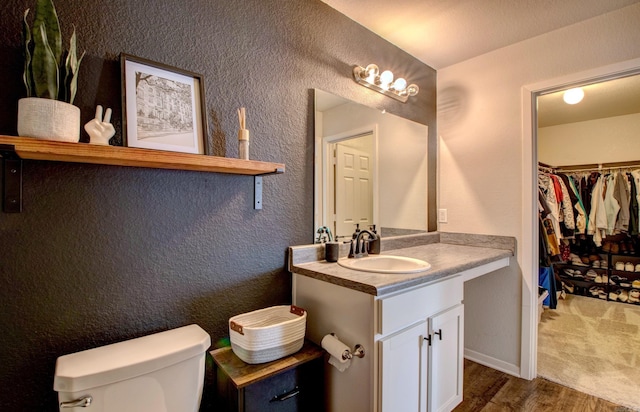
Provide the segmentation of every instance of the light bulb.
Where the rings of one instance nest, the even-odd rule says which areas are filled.
[[[396,79],[393,85],[393,88],[398,91],[402,91],[407,87],[407,83],[405,79],[401,78],[397,78],[399,79]]]
[[[584,95],[584,91],[580,88],[574,88],[568,90],[564,92],[563,99],[565,103],[573,105],[578,103],[583,99]]]
[[[406,90],[408,95],[410,96],[414,96],[418,94],[419,90],[419,88],[418,86],[414,84],[410,84],[407,88]]]
[[[364,70],[365,71],[361,72],[361,77],[365,79],[370,83],[374,83],[375,79],[378,75],[379,73],[379,69],[377,65],[373,64],[369,64]]]
[[[380,82],[382,87],[388,87],[393,81],[394,76],[392,72],[388,70],[384,70],[380,75]]]

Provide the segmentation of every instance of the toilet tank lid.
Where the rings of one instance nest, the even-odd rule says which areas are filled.
[[[162,332],[62,356],[57,359],[54,381],[54,390],[61,392],[74,392],[109,384],[153,372],[202,354],[210,347],[210,336],[198,325],[194,324]]]

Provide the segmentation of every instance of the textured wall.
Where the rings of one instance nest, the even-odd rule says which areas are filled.
[[[196,0],[84,1],[58,0],[56,4],[66,38],[76,24],[80,48],[88,50],[80,74],[80,90],[76,103],[82,110],[83,123],[93,117],[96,103],[112,107],[119,138],[120,114],[119,52],[124,52],[204,74],[212,150],[217,155],[236,157],[237,107],[246,106],[252,135],[251,158],[286,163],[286,174],[264,178],[264,211],[253,211],[252,177],[35,161],[24,162],[24,213],[0,215],[0,406],[7,411],[56,411],[56,395],[52,388],[55,360],[60,355],[197,322],[211,334],[214,343],[228,336],[226,321],[232,315],[272,305],[290,302],[290,277],[284,267],[286,246],[313,241],[313,127],[312,88],[318,88],[428,124],[435,138],[435,71],[317,0]],[[22,96],[20,38],[22,12],[36,1],[8,0],[0,3],[0,79],[0,134],[15,134],[17,101]],[[402,72],[422,89],[415,102],[407,105],[368,91],[350,80],[351,65],[374,63]]]
[[[537,245],[523,236],[523,222],[533,218],[529,205],[523,205],[523,190],[530,190],[531,186],[523,185],[523,155],[531,142],[523,141],[522,87],[567,76],[576,73],[640,57],[640,31],[637,24],[640,19],[640,3],[632,5],[483,55],[438,71],[439,131],[439,207],[448,208],[448,223],[440,226],[440,231],[475,233],[516,236],[518,244],[517,260],[509,267],[465,284],[465,348],[494,359],[505,370],[517,371],[527,356],[527,341],[524,342],[525,353],[521,353],[521,329],[529,326],[521,322],[522,306],[529,307],[526,297],[522,298],[522,280],[535,288],[537,275],[522,265],[524,254],[537,249]]]

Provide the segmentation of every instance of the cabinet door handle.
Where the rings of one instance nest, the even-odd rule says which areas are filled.
[[[438,335],[439,336],[439,340],[442,340],[442,330],[440,329],[439,328],[438,332],[434,332],[434,335]]]
[[[285,401],[293,397],[297,396],[300,392],[300,390],[298,386],[295,387],[295,388],[290,391],[280,395],[278,395],[271,399],[270,402],[280,402]]]
[[[423,338],[426,342],[427,341],[429,346],[431,346],[432,342],[432,338],[431,335],[427,335],[427,336]]]

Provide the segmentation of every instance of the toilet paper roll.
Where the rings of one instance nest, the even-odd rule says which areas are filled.
[[[328,362],[330,364],[340,371],[340,372],[344,372],[350,365],[351,361],[351,359],[349,359],[345,362],[338,360],[339,359],[333,356],[330,356],[330,358]]]
[[[328,334],[324,336],[321,342],[321,346],[330,354],[329,364],[337,368],[340,372],[344,372],[350,365],[351,359],[342,356],[349,353],[349,347],[338,339],[335,335]]]
[[[348,354],[350,350],[348,346],[339,340],[335,335],[327,334],[322,338],[321,345],[330,355],[334,357],[342,363],[346,363],[349,359],[342,356]]]

